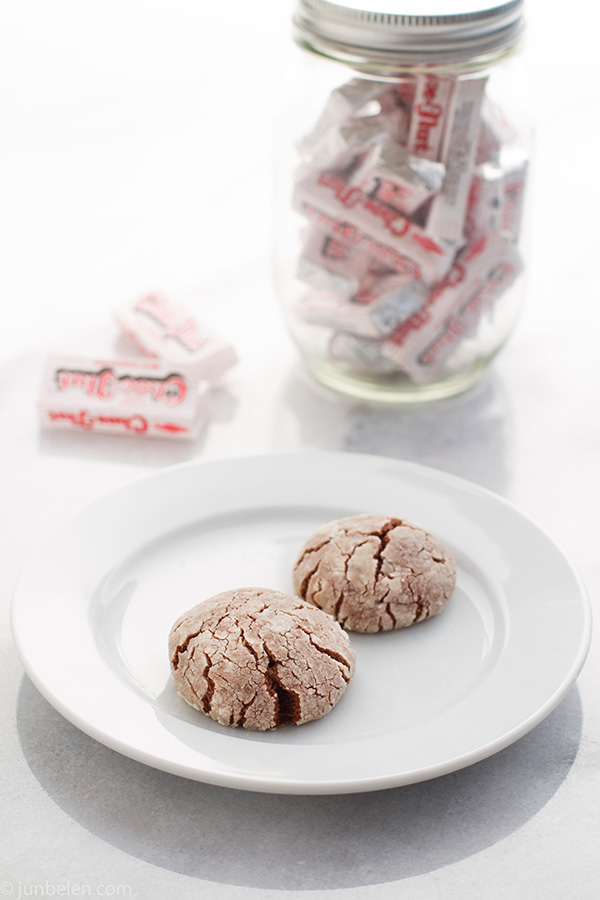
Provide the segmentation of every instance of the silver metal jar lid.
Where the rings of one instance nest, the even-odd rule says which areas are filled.
[[[502,3],[485,0],[377,0],[346,0],[344,4],[321,0],[296,0],[296,8],[293,20],[296,40],[311,49],[328,56],[349,61],[392,63],[396,62],[416,63],[434,60],[443,63],[461,62],[476,58],[491,58],[501,55],[518,42],[523,26],[523,0],[512,0]]]

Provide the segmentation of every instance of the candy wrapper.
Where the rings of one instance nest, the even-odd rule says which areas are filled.
[[[237,360],[237,354],[232,345],[195,318],[184,305],[173,301],[161,293],[149,293],[117,310],[116,319],[123,333],[147,356],[161,359],[166,363],[182,368],[195,380],[217,381]]]
[[[298,266],[297,274],[300,279],[318,289],[339,293],[348,296],[358,291],[361,281],[368,272],[370,261],[368,255],[353,245],[338,239],[327,231],[317,226],[310,229],[308,237],[304,245]]]
[[[413,79],[407,79],[391,85],[355,78],[333,90],[323,111],[312,131],[300,141],[299,151],[313,167],[317,162],[328,163],[338,154],[347,152],[349,141],[354,147],[371,139],[374,130],[381,135],[389,134],[396,139],[403,139],[407,134],[410,115],[410,104],[415,90]]]
[[[449,109],[450,100],[454,85],[454,79],[449,76],[440,76],[433,73],[419,73],[416,77],[416,83],[414,101],[412,105],[409,131],[407,137],[407,149],[413,154],[429,160],[439,160],[441,156],[441,145]]]
[[[434,196],[441,189],[445,175],[445,168],[442,164],[410,155],[398,142],[388,139],[377,143],[367,151],[358,169],[351,175],[351,183],[357,185],[369,196],[407,216],[413,215],[419,207]]]
[[[487,78],[457,80],[451,96],[441,150],[441,160],[445,168],[445,174],[441,188],[432,203],[427,220],[427,232],[436,238],[460,244],[464,243],[464,222],[471,179],[471,174],[476,152],[476,141],[480,118],[480,111]]]
[[[468,246],[457,258],[450,273],[430,294],[421,308],[402,325],[383,345],[382,352],[418,382],[427,383],[438,376],[445,361],[460,341],[474,334],[481,315],[492,308],[494,302],[515,280],[522,270],[521,258],[511,241],[501,235],[487,235],[478,239]]]
[[[306,215],[309,206],[336,220],[347,222],[357,230],[364,243],[374,242],[405,258],[407,267],[411,266],[416,277],[432,283],[442,278],[452,263],[453,251],[451,246],[436,240],[426,233],[423,228],[392,207],[365,193],[361,188],[337,173],[328,171],[313,172],[298,183],[294,196],[294,202],[297,209]]]
[[[302,250],[296,274],[304,289],[298,295],[292,312],[303,325],[302,336],[309,342],[311,325],[315,327],[315,353],[325,353],[334,365],[388,376],[395,371],[421,384],[443,379],[453,353],[465,340],[474,338],[484,315],[489,318],[524,268],[517,247],[521,224],[527,169],[515,130],[488,94],[488,77],[416,70],[389,84],[357,78],[333,92],[313,132],[302,142],[303,158],[295,179],[292,204],[308,224],[309,237]],[[387,289],[395,278],[396,290]],[[328,259],[328,245],[335,255]]]
[[[127,359],[79,358],[65,355],[48,357],[38,401],[38,410],[41,424],[46,428],[160,438],[195,439],[207,422],[209,389],[207,382],[198,383],[189,376],[156,359],[133,358]]]
[[[358,291],[354,298],[349,299],[331,292],[313,292],[303,298],[298,314],[307,322],[323,326],[333,327],[359,336],[376,337],[390,334],[416,310],[421,306],[427,293],[424,283],[410,279],[399,277],[395,273],[384,276],[374,277],[369,287]]]
[[[195,440],[205,427],[209,414],[211,389],[237,360],[237,354],[230,344],[195,318],[182,304],[174,303],[163,294],[149,293],[115,312],[121,335],[98,326],[94,333],[73,338],[70,345],[48,356],[38,399],[39,419],[44,428],[84,432],[182,440]]]

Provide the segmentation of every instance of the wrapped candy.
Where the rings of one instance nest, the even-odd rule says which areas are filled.
[[[433,200],[427,219],[427,232],[436,238],[461,244],[464,236],[463,227],[471,180],[471,173],[475,157],[476,141],[480,119],[480,111],[487,78],[473,78],[463,80],[457,79],[452,90],[442,144],[440,158],[445,168],[445,175],[441,189]]]
[[[237,360],[237,353],[231,344],[194,317],[184,305],[173,301],[161,293],[149,293],[139,298],[134,302],[123,306],[116,311],[116,319],[122,331],[146,356],[159,358],[165,362],[183,368],[195,380],[217,381]]]
[[[434,196],[440,189],[444,179],[445,169],[442,164],[410,155],[399,143],[388,139],[375,144],[368,150],[357,171],[353,172],[350,179],[352,184],[357,184],[364,193],[406,216],[412,216],[419,207]]]
[[[455,78],[448,76],[441,76],[434,73],[419,73],[416,77],[416,87],[407,142],[408,151],[425,159],[436,160],[441,159],[441,144]]]
[[[157,359],[134,358],[124,359],[82,358],[64,355],[48,357],[38,401],[38,411],[41,424],[47,428],[162,438],[195,439],[205,425],[208,411],[209,390],[207,382],[198,383],[186,374]]]
[[[297,184],[294,196],[295,207],[305,214],[308,206],[340,221],[346,221],[356,228],[359,233],[403,256],[413,264],[415,276],[429,283],[433,283],[443,277],[452,263],[453,250],[450,245],[434,239],[424,229],[394,208],[367,194],[357,185],[347,181],[339,174],[327,170],[309,174]]]
[[[458,256],[449,274],[430,294],[424,303],[383,345],[383,353],[417,381],[427,382],[436,377],[445,361],[459,341],[473,333],[481,316],[497,297],[512,284],[522,269],[518,252],[510,240],[500,234],[483,235],[467,247]]]
[[[516,150],[515,131],[487,94],[487,76],[416,71],[387,86],[358,78],[334,92],[317,130],[320,136],[304,144],[306,152],[294,185],[293,206],[309,224],[309,237],[303,248],[296,275],[306,288],[292,311],[305,326],[331,330],[329,343],[319,342],[334,362],[341,361],[346,368],[388,375],[395,370],[421,385],[444,377],[444,367],[462,342],[475,334],[484,314],[490,315],[524,268],[517,249],[527,169],[524,156]],[[386,281],[397,280],[397,290],[387,290]],[[327,142],[332,153],[321,153]]]
[[[350,243],[340,240],[326,230],[317,226],[310,229],[299,260],[297,274],[300,279],[318,289],[350,295],[357,291],[361,282],[368,270],[370,262],[368,255]]]
[[[393,273],[372,277],[368,290],[361,290],[351,299],[329,292],[313,292],[302,299],[299,313],[306,322],[335,328],[360,336],[376,337],[390,334],[416,310],[421,306],[428,290],[422,282]]]

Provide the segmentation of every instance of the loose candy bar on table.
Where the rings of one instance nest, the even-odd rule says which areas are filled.
[[[62,355],[48,357],[38,400],[38,411],[41,424],[44,428],[158,438],[195,439],[206,423],[209,401],[209,385],[205,381],[198,383],[187,374],[158,359],[136,358],[125,359],[89,358]]]
[[[173,301],[161,293],[148,293],[132,303],[124,305],[115,312],[116,319],[123,333],[147,356],[157,358],[173,366],[183,367],[190,377],[198,381],[216,382],[237,360],[237,353],[231,344],[195,318],[184,305]]]

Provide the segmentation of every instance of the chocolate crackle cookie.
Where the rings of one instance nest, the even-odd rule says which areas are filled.
[[[438,614],[446,604],[455,586],[455,566],[452,557],[439,541],[421,528],[399,519],[372,514],[363,514],[340,519],[326,524],[317,530],[304,546],[294,567],[294,587],[299,596],[334,616],[346,629],[359,632],[376,632],[403,628]]]
[[[258,588],[242,588],[221,593],[194,607],[176,621],[169,635],[169,650],[172,674],[179,694],[192,706],[224,725],[238,726],[257,731],[265,731],[286,724],[302,724],[322,717],[331,711],[345,691],[354,671],[355,657],[347,635],[329,615],[295,597],[273,590]]]

